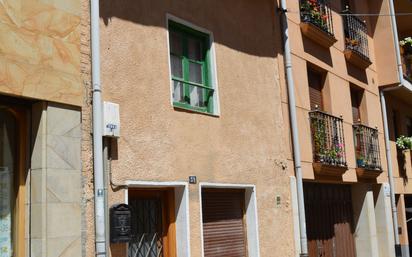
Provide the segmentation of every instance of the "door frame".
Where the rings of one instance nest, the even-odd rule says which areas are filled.
[[[175,208],[175,220],[176,232],[175,236],[176,244],[176,254],[180,257],[191,257],[190,234],[191,226],[190,226],[189,195],[189,183],[182,181],[162,181],[164,182],[156,181],[128,180],[124,181],[128,188],[124,191],[124,202],[128,205],[128,192],[133,189],[168,188],[173,188],[175,192],[174,198],[175,198],[174,206]]]

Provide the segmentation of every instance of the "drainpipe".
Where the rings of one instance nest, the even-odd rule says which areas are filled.
[[[286,0],[281,0],[280,5],[282,29],[283,35],[282,33],[284,52],[284,57],[288,94],[288,100],[290,117],[290,121],[292,136],[292,140],[294,160],[295,176],[296,174],[297,186],[298,209],[299,217],[300,243],[301,248],[300,257],[308,257],[308,251],[306,229],[306,222],[304,200],[303,186],[301,166],[300,146],[299,139],[296,110],[295,96],[293,75],[292,71],[291,52],[289,41],[288,29]]]
[[[102,121],[102,106],[101,93],[100,70],[99,19],[99,0],[90,0],[91,16],[91,36],[92,72],[93,94],[93,151],[94,173],[94,188],[95,218],[95,255],[98,257],[106,257],[106,240],[105,236],[106,232],[105,215],[105,207],[104,178],[103,164]]]
[[[385,91],[395,90],[403,86],[402,83],[404,82],[402,65],[400,53],[399,40],[397,31],[397,27],[394,4],[393,0],[389,0],[391,23],[395,48],[395,54],[397,66],[398,77],[400,84],[394,88],[381,89],[380,93],[380,97],[384,128],[385,146],[387,160],[388,178],[390,186],[390,196],[392,213],[393,223],[393,229],[395,244],[395,253],[396,257],[401,257],[402,255],[401,247],[400,242],[398,230],[398,220],[397,209],[395,195],[395,190],[393,178],[392,161],[390,146],[389,131],[385,95]]]
[[[380,96],[382,112],[384,127],[385,146],[387,161],[388,177],[390,188],[390,196],[392,213],[395,244],[395,253],[396,257],[400,257],[402,256],[400,243],[398,231],[397,210],[396,202],[395,197],[395,192],[393,177],[392,165],[392,161],[390,149],[390,144],[388,128],[388,124],[386,108],[386,103],[384,94],[384,90],[380,90]]]

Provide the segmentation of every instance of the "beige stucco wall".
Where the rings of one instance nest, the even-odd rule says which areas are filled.
[[[364,70],[346,62],[344,54],[345,44],[342,18],[339,14],[341,10],[341,1],[331,1],[334,35],[337,41],[331,48],[323,48],[317,43],[303,36],[299,27],[300,21],[299,12],[289,12],[288,17],[293,70],[295,86],[295,93],[302,161],[302,170],[304,179],[315,180],[315,174],[312,167],[312,145],[309,119],[310,103],[307,70],[308,64],[316,66],[327,73],[323,90],[323,98],[326,112],[337,117],[343,116],[344,124],[345,147],[348,169],[341,178],[322,178],[323,181],[344,182],[358,182],[355,169],[356,165],[352,126],[353,122],[350,92],[350,83],[365,90],[361,103],[361,112],[362,124],[378,129],[379,133],[380,154],[382,167],[386,170],[385,165],[386,161],[384,147],[383,127],[381,115],[378,88],[380,84],[377,68],[375,46],[376,40],[371,32],[368,35],[369,53],[372,64]],[[288,98],[285,77],[281,76],[281,89],[282,109],[284,114],[286,127],[290,136],[288,116]],[[363,13],[368,13],[372,7],[367,3],[356,3],[356,12]],[[288,1],[288,9],[293,10],[299,10],[299,1]],[[387,173],[383,172],[378,178],[378,182],[386,181]],[[279,58],[280,75],[284,73],[283,59]],[[371,20],[367,20],[368,30],[373,31],[375,29]],[[289,160],[292,161],[291,141],[289,139]]]
[[[103,99],[120,104],[121,136],[117,141],[117,154],[112,163],[113,178],[117,183],[127,180],[150,181],[188,181],[188,175],[196,175],[199,182],[253,184],[256,188],[260,251],[262,257],[294,256],[292,215],[288,172],[282,168],[286,160],[278,78],[277,47],[277,36],[278,22],[274,20],[274,2],[269,0],[247,1],[218,1],[184,0],[164,2],[159,0],[140,1],[103,1],[101,7],[101,47]],[[220,111],[221,116],[217,117],[174,109],[171,104],[170,79],[168,59],[167,22],[166,14],[170,14],[213,32]],[[192,257],[201,257],[199,185],[189,185],[190,243]],[[83,167],[86,185],[84,199],[91,200],[93,194],[91,190],[90,137],[87,130],[90,123],[89,106],[83,105],[84,134]],[[93,202],[86,200],[86,256],[94,256]],[[124,202],[124,190],[109,193],[110,204]],[[83,19],[87,22],[87,7],[83,6]],[[275,199],[278,194],[281,198],[281,205],[277,207]],[[83,71],[83,79],[89,78],[87,71]],[[89,60],[86,52],[82,59]]]
[[[0,93],[52,101],[77,105],[82,105],[82,90],[80,78],[80,0],[69,1],[61,0],[5,0],[0,2]]]

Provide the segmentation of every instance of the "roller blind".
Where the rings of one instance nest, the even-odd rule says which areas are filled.
[[[308,73],[309,92],[310,100],[311,110],[315,110],[317,106],[319,110],[323,110],[324,106],[323,105],[322,93],[323,83],[322,74],[316,72],[310,69],[309,68]]]
[[[244,219],[244,190],[235,190],[202,190],[202,202],[203,224],[204,246],[204,257],[246,257],[246,237]]]

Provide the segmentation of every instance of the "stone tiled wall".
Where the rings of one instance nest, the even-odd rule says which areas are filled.
[[[0,92],[13,95],[47,100],[81,106],[82,100],[80,74],[80,0],[1,0],[0,6]]]
[[[73,109],[63,105],[41,102],[33,105],[32,128],[33,148],[31,158],[31,183],[30,187],[31,197],[31,214],[28,218],[30,222],[30,249],[32,257],[52,257],[81,256],[81,194],[82,190],[81,177],[80,145],[81,135],[81,115],[79,109]]]

